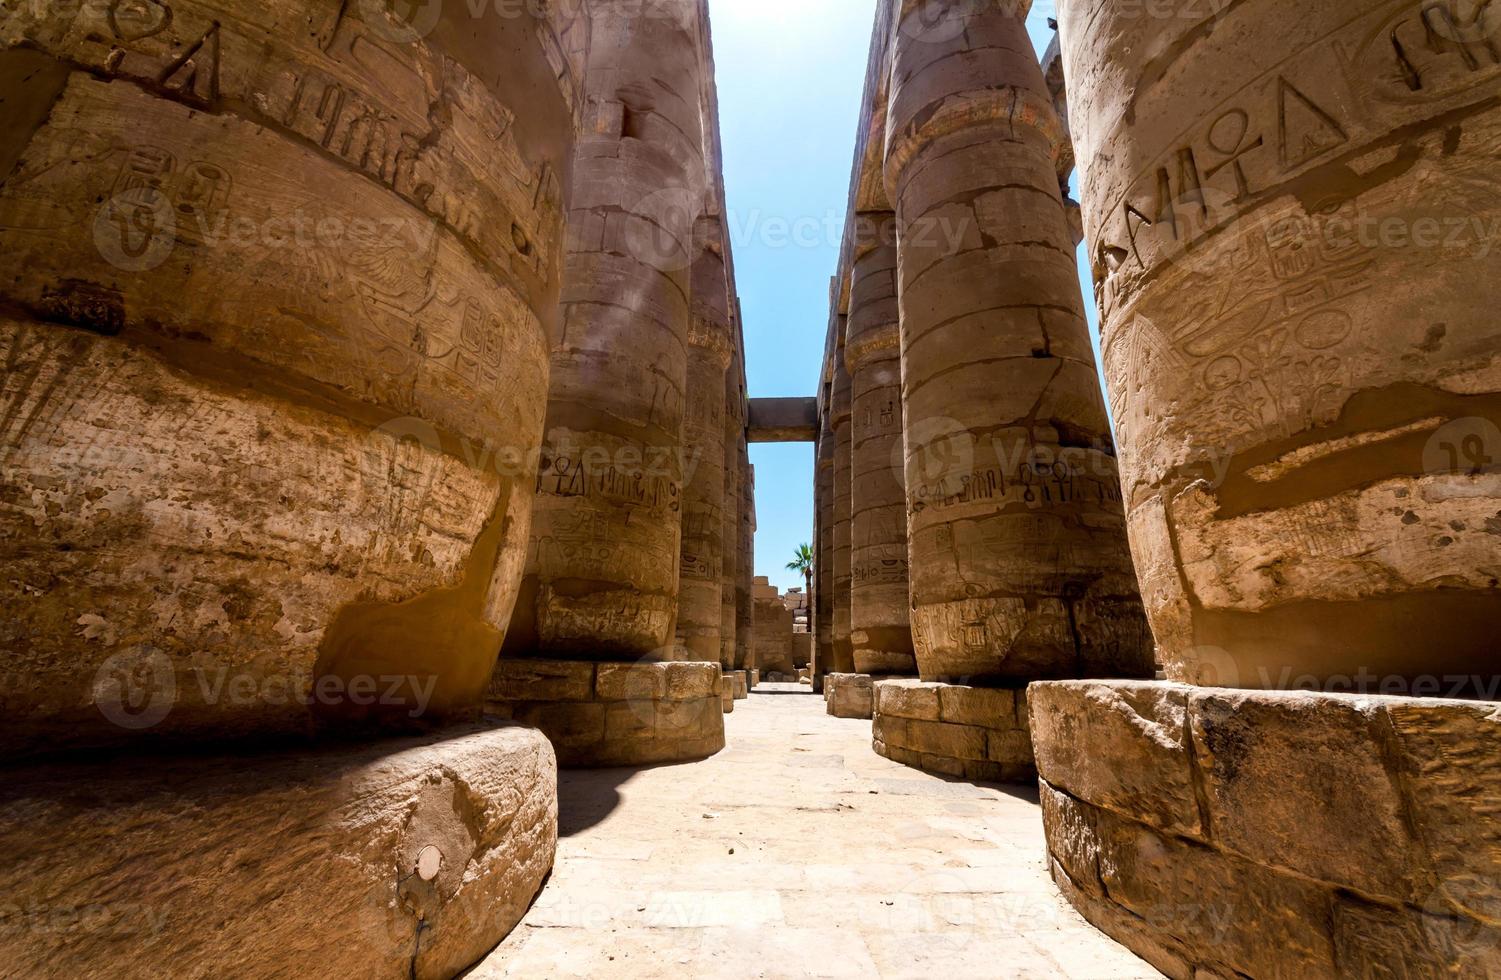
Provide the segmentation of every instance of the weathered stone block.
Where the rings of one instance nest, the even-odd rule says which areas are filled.
[[[664,664],[666,675],[666,700],[690,700],[714,696],[720,689],[721,674],[717,664],[677,663]]]
[[[658,699],[666,698],[668,691],[668,664],[620,664],[608,663],[598,665],[595,686],[595,695],[600,700],[621,700],[641,698]]]
[[[936,721],[941,717],[938,693],[938,685],[914,680],[879,681],[875,686],[877,703],[876,710],[879,714]]]
[[[1149,827],[1095,808],[1097,860],[1105,890],[1110,899],[1159,930],[1180,939],[1212,966],[1219,964],[1251,977],[1334,977],[1333,945],[1326,929],[1332,913],[1332,891],[1291,875],[1283,874],[1228,854],[1162,834]]]
[[[1012,690],[945,686],[939,690],[939,708],[941,720],[952,723],[975,725],[989,728],[1014,727],[1016,719],[1016,695]]]
[[[981,781],[1031,781],[1037,774],[1025,719],[1019,726],[1016,711],[1020,692],[975,688],[912,680],[875,681],[874,743],[879,754],[926,770]],[[949,718],[972,719],[976,724],[956,723]]]
[[[654,735],[657,718],[656,704],[650,700],[638,699],[637,700],[608,702],[604,704],[605,728],[603,738],[609,742],[622,743],[651,739]]]
[[[509,726],[445,730],[430,737],[306,749],[293,753],[137,757],[47,764],[13,772],[0,789],[0,845],[8,856],[0,870],[6,905],[28,917],[0,929],[0,957],[12,974],[34,976],[292,976],[308,973],[397,979],[452,977],[477,961],[517,924],[552,866],[557,834],[556,768],[552,748],[536,730]]]
[[[1333,931],[1336,963],[1341,977],[1376,980],[1392,977],[1416,980],[1441,980],[1452,977],[1490,977],[1501,975],[1501,930],[1430,906],[1419,912],[1369,904],[1353,897],[1343,895],[1336,898]]]
[[[713,733],[717,722],[722,732],[722,711],[719,703],[708,700],[669,702],[661,704],[656,715],[656,725],[658,734],[664,737],[685,738],[703,738]]]
[[[1188,690],[1150,683],[1066,681],[1034,684],[1029,690],[1032,738],[1040,777],[1084,801],[1116,811],[1174,833],[1202,836],[1199,808],[1193,784],[1187,718]]]
[[[1401,794],[1383,744],[1385,723],[1378,700],[1309,693],[1260,693],[1249,695],[1207,690],[1190,694],[1195,763],[1203,777],[1209,835],[1217,847],[1242,854],[1259,865],[1285,867],[1308,876],[1399,901],[1412,901],[1420,887],[1414,879],[1416,843],[1406,828]]]
[[[873,679],[867,674],[829,673],[825,678],[825,694],[827,713],[840,718],[868,719],[872,717],[874,709]]]
[[[953,725],[941,722],[911,721],[907,730],[912,741],[911,747],[922,752],[964,760],[987,760],[987,730],[974,726]]]
[[[583,749],[601,743],[605,738],[605,705],[597,702],[521,702],[516,705],[512,717],[519,723],[536,727],[544,732],[552,742],[560,759],[564,758],[571,750]]]
[[[1501,704],[1306,693],[1190,689],[1167,683],[1098,682],[1033,685],[1031,699],[1044,778],[1042,798],[1046,834],[1066,895],[1096,924],[1173,976],[1404,977],[1491,976],[1501,971],[1494,817],[1501,805],[1493,769]],[[1149,757],[1122,757],[1116,768],[1172,770],[1186,764],[1206,815],[1199,841],[1149,825],[1164,818],[1148,782],[1125,786],[1093,770],[1096,759],[1069,759],[1068,748],[1087,756],[1082,734],[1119,727],[1127,698],[1131,717],[1141,718],[1141,705],[1186,707],[1190,740],[1156,739]],[[1049,777],[1061,774],[1108,803],[1104,807],[1078,798]]]
[[[1078,888],[1095,897],[1102,897],[1104,893],[1098,861],[1097,833],[1092,816],[1092,808],[1050,785],[1044,778],[1038,785],[1043,821],[1052,859],[1059,863]]]
[[[1016,730],[1004,731],[991,729],[987,731],[987,759],[992,762],[1023,767],[1035,771],[1036,763],[1031,734],[1024,730]]]
[[[1441,883],[1441,905],[1492,922],[1501,922],[1501,763],[1501,704],[1382,698],[1382,706],[1396,736],[1400,784],[1406,788],[1413,827],[1427,857],[1432,878]]]
[[[594,698],[594,664],[548,661],[505,660],[497,661],[487,696],[493,700],[546,701],[588,701]]]
[[[927,772],[961,778],[966,777],[966,760],[939,754],[917,752],[918,767]]]
[[[527,700],[491,699],[486,705],[489,715],[539,727],[553,742],[560,766],[570,767],[629,765],[700,758],[724,747],[723,714],[733,706],[724,699],[733,692],[731,676],[721,675],[719,663],[667,663],[577,664],[519,660],[518,677],[544,677],[544,684],[514,686],[519,693],[556,691],[576,697],[577,685],[557,685],[559,675],[577,678],[579,669],[598,673],[591,700],[553,701],[534,697]]]
[[[912,722],[908,719],[897,716],[887,715],[877,712],[873,717],[873,738],[889,747],[901,747],[910,744],[911,740],[907,732],[907,726]]]

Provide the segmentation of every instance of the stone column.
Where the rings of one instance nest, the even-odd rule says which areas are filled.
[[[687,406],[683,422],[685,474],[677,630],[678,659],[703,662],[719,662],[721,651],[721,628],[724,540],[725,466],[725,377],[732,353],[721,223],[718,217],[701,218],[695,233],[696,256],[692,270]]]
[[[1496,673],[1495,623],[1501,620],[1501,549],[1496,532],[1501,493],[1501,331],[1494,314],[1501,254],[1487,228],[1495,225],[1494,158],[1501,135],[1501,64],[1493,13],[1476,4],[1310,4],[1294,34],[1279,33],[1280,5],[1254,0],[1210,38],[1189,33],[1187,0],[1169,17],[1135,24],[1109,3],[1076,0],[1064,16],[1064,38],[1110,390],[1119,431],[1133,547],[1164,666],[1174,680],[1230,687],[1287,687],[1333,676],[1406,679]],[[1156,69],[1150,52],[1184,46],[1171,85],[1139,82]]]
[[[833,547],[833,488],[834,460],[836,447],[829,407],[825,404],[816,450],[817,454],[815,480],[816,530],[815,584],[816,588],[814,618],[815,640],[815,655],[813,665],[814,690],[821,690],[823,677],[834,668],[833,639],[834,596],[833,577],[834,570]]]
[[[577,63],[568,57],[559,25],[527,16],[470,23],[439,21],[430,36],[351,7],[179,2],[166,18],[148,5],[42,4],[8,9],[0,25],[8,123],[0,192],[0,458],[1,648],[9,652],[0,753],[153,735],[305,733],[313,726],[377,720],[402,726],[477,706],[517,594],[535,472],[525,455],[540,434],[563,253],[563,189],[574,139]],[[387,673],[419,683],[367,708],[346,696],[352,678]],[[494,119],[507,119],[487,154],[470,153],[471,139]],[[234,681],[239,697],[203,693],[202,668]],[[97,699],[131,689],[118,725]],[[137,694],[162,715],[147,722],[132,715]],[[515,54],[502,66],[482,52],[493,45]],[[352,52],[384,51],[377,64]]]
[[[831,423],[834,434],[832,517],[833,661],[830,669],[842,673],[854,672],[851,639],[851,493],[853,431],[852,418],[852,389],[850,376],[841,350],[836,353],[831,405]],[[841,317],[840,328],[845,325]]]
[[[703,198],[704,169],[699,28],[695,2],[671,0],[644,11],[632,5],[604,5],[593,10],[586,126],[575,161],[561,339],[553,350],[551,391],[527,581],[506,656],[606,661],[671,659],[678,593],[682,492],[681,456],[689,326],[689,276],[694,220]]]
[[[851,637],[854,673],[877,675],[916,675],[909,615],[907,521],[903,467],[901,376],[895,216],[889,213],[864,216],[874,233],[867,250],[854,261],[845,356],[852,383]]]
[[[1047,677],[1150,675],[1153,660],[1126,541],[1117,471],[1082,304],[1073,248],[1054,165],[1062,134],[1024,24],[1025,3],[964,4],[933,23],[926,4],[905,0],[897,32],[887,121],[886,184],[898,216],[906,460],[914,640],[922,678],[977,684],[1016,684]]]
[[[518,922],[552,866],[558,829],[553,746],[536,730],[439,723],[477,714],[519,587],[533,500],[562,267],[564,198],[576,130],[587,26],[559,6],[501,17],[435,4],[403,21],[378,4],[158,0],[148,3],[5,4],[0,26],[0,567],[0,751],[7,773],[0,799],[0,888],[17,911],[0,931],[0,961],[13,976],[142,974],[289,976],[309,970],[359,977],[453,977],[485,955]],[[358,728],[357,737],[317,738],[331,728]],[[94,927],[63,909],[99,912]],[[419,724],[420,737],[380,737]]]
[[[741,356],[737,353],[725,378],[724,440],[725,480],[722,512],[723,564],[721,580],[721,628],[719,661],[725,671],[734,670],[734,655],[737,633],[736,593],[737,589],[740,545],[740,511],[741,507],[739,443],[745,438],[745,401],[742,395],[739,364]]]
[[[754,568],[754,535],[756,524],[754,497],[755,473],[749,459],[747,443],[742,436],[738,448],[741,466],[741,521],[737,567],[736,598],[736,639],[735,662],[736,670],[746,670],[753,666],[752,659],[754,620],[753,590]]]

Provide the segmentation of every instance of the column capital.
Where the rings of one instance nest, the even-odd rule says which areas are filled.
[[[1019,129],[1030,129],[1046,141],[1049,156],[1056,160],[1068,140],[1061,121],[1049,100],[1041,94],[1014,85],[998,89],[961,91],[939,98],[903,123],[894,113],[889,117],[886,148],[885,177],[888,194],[896,201],[900,177],[924,148],[942,138],[969,129],[1002,124],[1014,133]]]

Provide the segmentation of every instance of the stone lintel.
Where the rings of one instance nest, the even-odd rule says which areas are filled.
[[[773,443],[816,442],[819,425],[816,398],[754,398],[749,400],[748,441],[752,443]]]
[[[486,703],[487,715],[538,727],[552,740],[560,766],[572,768],[632,765],[704,758],[724,748],[723,712],[720,664],[693,662],[609,662],[603,663],[502,659],[494,672]]]
[[[1027,694],[1021,690],[982,688],[906,679],[874,682],[873,749],[886,758],[933,773],[989,782],[1031,782],[1037,776],[1027,721]]]
[[[133,756],[53,759],[10,770],[0,792],[1,881],[10,913],[0,935],[0,958],[10,976],[261,976],[332,975],[395,979],[453,977],[481,959],[519,922],[553,864],[557,835],[556,762],[549,741],[535,730],[507,725],[454,727],[418,738],[189,754],[147,751]]]
[[[1501,896],[1501,730],[1501,703],[1306,692],[1260,692],[1184,686],[1168,682],[1072,681],[1033,684],[1029,697],[1053,876],[1067,897],[1091,922],[1170,976],[1501,976],[1501,931],[1493,927]]]

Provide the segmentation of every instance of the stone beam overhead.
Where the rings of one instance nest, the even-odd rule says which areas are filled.
[[[801,398],[752,398],[749,403],[748,439],[752,443],[783,443],[816,442],[819,422],[816,397]]]

